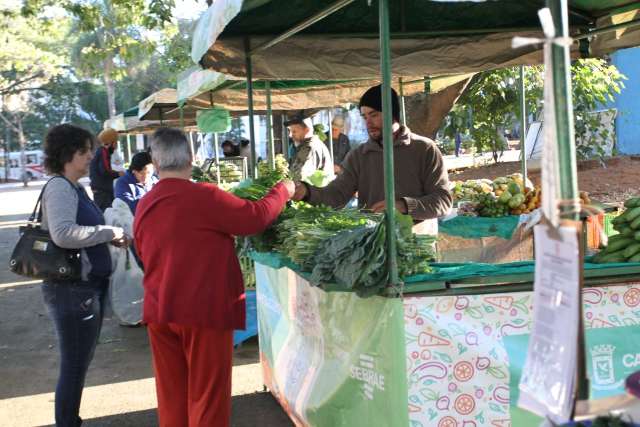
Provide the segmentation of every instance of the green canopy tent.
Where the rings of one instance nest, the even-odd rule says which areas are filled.
[[[203,15],[195,31],[191,59],[205,67],[236,76],[247,76],[245,59],[247,51],[251,53],[253,79],[329,79],[378,78],[378,15],[375,7],[368,7],[365,0],[321,1],[314,2],[279,0],[219,0]],[[393,57],[393,75],[405,77],[416,75],[429,76],[480,71],[514,65],[540,63],[542,58],[537,46],[511,50],[511,39],[515,36],[541,36],[536,13],[545,3],[541,0],[514,1],[502,0],[483,2],[452,2],[406,0],[394,3],[390,11],[391,53]],[[638,21],[637,2],[626,0],[570,0],[569,5],[569,20],[572,35],[591,35],[611,25]],[[596,37],[589,46],[583,45],[583,54],[601,55],[612,50],[636,45],[640,38],[640,29],[626,27],[628,29]]]

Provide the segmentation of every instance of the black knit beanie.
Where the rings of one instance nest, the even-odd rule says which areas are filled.
[[[380,84],[367,90],[362,96],[359,103],[359,108],[365,106],[373,109],[382,112],[382,88]],[[398,95],[395,90],[391,87],[391,94],[392,116],[394,120],[399,122],[400,118],[400,108]]]

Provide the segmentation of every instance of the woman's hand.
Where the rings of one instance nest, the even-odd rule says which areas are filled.
[[[132,239],[131,238],[125,234],[123,229],[119,227],[114,227],[113,232],[114,230],[114,237],[110,243],[115,246],[118,247],[128,247],[131,243]]]
[[[123,235],[120,239],[115,239],[110,242],[113,246],[121,248],[126,248],[131,245],[132,241],[132,240],[129,236]]]
[[[291,199],[294,195],[296,188],[296,187],[293,181],[287,180],[282,181],[282,182],[285,186],[287,190],[288,194],[288,198]]]

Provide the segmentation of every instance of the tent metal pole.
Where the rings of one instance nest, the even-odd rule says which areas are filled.
[[[163,120],[163,108],[161,107],[159,107],[159,112],[160,126],[162,126],[164,125]]]
[[[180,127],[184,132],[184,126],[185,128],[184,121],[184,115],[183,106],[181,105],[179,106],[180,122]]]
[[[214,153],[216,165],[216,182],[218,185],[221,183],[220,178],[220,161],[218,149],[219,149],[219,140],[218,133],[213,133],[214,145]]]
[[[312,16],[308,18],[271,40],[263,44],[256,47],[248,52],[249,56],[265,50],[283,41],[318,22],[337,11],[352,3],[355,0],[339,0]]]
[[[253,86],[252,71],[252,64],[249,39],[245,38],[246,63],[247,87],[248,108],[249,124],[250,146],[251,155],[250,158],[250,176],[253,178],[257,178],[257,168],[256,145],[255,137],[254,116]]]
[[[508,33],[540,32],[540,26],[535,27],[513,27],[496,29],[496,28],[471,29],[449,30],[413,31],[399,31],[390,33],[390,38],[412,38],[429,37],[450,36],[473,35],[495,34]],[[319,33],[305,33],[305,36],[317,36],[321,35],[326,38],[377,38],[379,33],[371,32],[346,32],[344,33],[318,34]],[[253,37],[264,37],[264,35],[256,35]]]
[[[577,41],[589,38],[590,37],[598,35],[615,31],[621,29],[626,29],[640,25],[640,19],[635,19],[630,21],[596,29],[583,34],[578,35],[572,38]]]
[[[401,77],[399,80],[399,86],[400,116],[401,125],[406,126],[406,113],[405,106],[404,85],[403,80]]]
[[[282,145],[283,155],[288,162],[289,158],[289,136],[287,127],[285,125],[285,115],[281,113],[282,131]]]
[[[128,159],[127,159],[130,164],[131,160],[131,156],[132,158],[131,151],[131,147],[130,136],[131,136],[128,132],[127,135],[127,154]]]
[[[267,110],[267,121],[266,125],[268,145],[269,152],[268,154],[270,169],[275,171],[275,151],[273,130],[272,111],[271,96],[271,92],[270,81],[266,81],[265,86]]]
[[[193,136],[193,132],[189,131],[189,136],[191,153],[193,158],[195,159],[195,153]]]
[[[578,197],[576,151],[574,135],[573,109],[571,87],[569,47],[552,44],[553,91],[554,89],[560,187],[560,199],[564,201],[575,201]],[[579,284],[580,288],[578,306],[578,346],[576,366],[577,379],[576,384],[576,397],[581,400],[588,399],[589,391],[589,383],[587,376],[585,354],[585,345],[582,292],[582,273]],[[568,20],[568,9],[567,0],[547,0],[547,4],[552,14],[556,30],[556,37],[569,37]],[[580,220],[579,211],[571,204],[561,204],[560,209],[561,218],[576,221]],[[581,242],[581,227],[578,226],[579,242]]]
[[[329,149],[331,161],[335,166],[334,156],[333,141],[332,120],[333,122],[333,112],[331,108],[328,110],[329,130],[328,134],[329,144]]]
[[[395,206],[395,191],[392,120],[391,85],[391,62],[389,16],[389,0],[379,0],[380,53],[382,81],[383,138],[384,160],[384,174],[386,209],[386,238],[387,254],[389,265],[389,284],[393,286],[399,284],[398,264],[397,260]]]
[[[527,173],[527,169],[526,146],[525,146],[527,126],[526,107],[526,99],[525,76],[525,69],[522,64],[519,69],[520,77],[519,85],[520,93],[520,139],[521,161],[521,172],[523,177],[523,181],[526,185]]]

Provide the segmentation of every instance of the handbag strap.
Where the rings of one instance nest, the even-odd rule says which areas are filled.
[[[49,183],[56,178],[61,178],[68,182],[75,190],[76,186],[68,179],[62,175],[57,175],[48,180],[47,182],[41,191],[33,211],[28,220],[28,222],[33,223],[36,219],[37,214],[37,224],[41,223],[43,214],[42,209],[42,199],[46,188]]]

